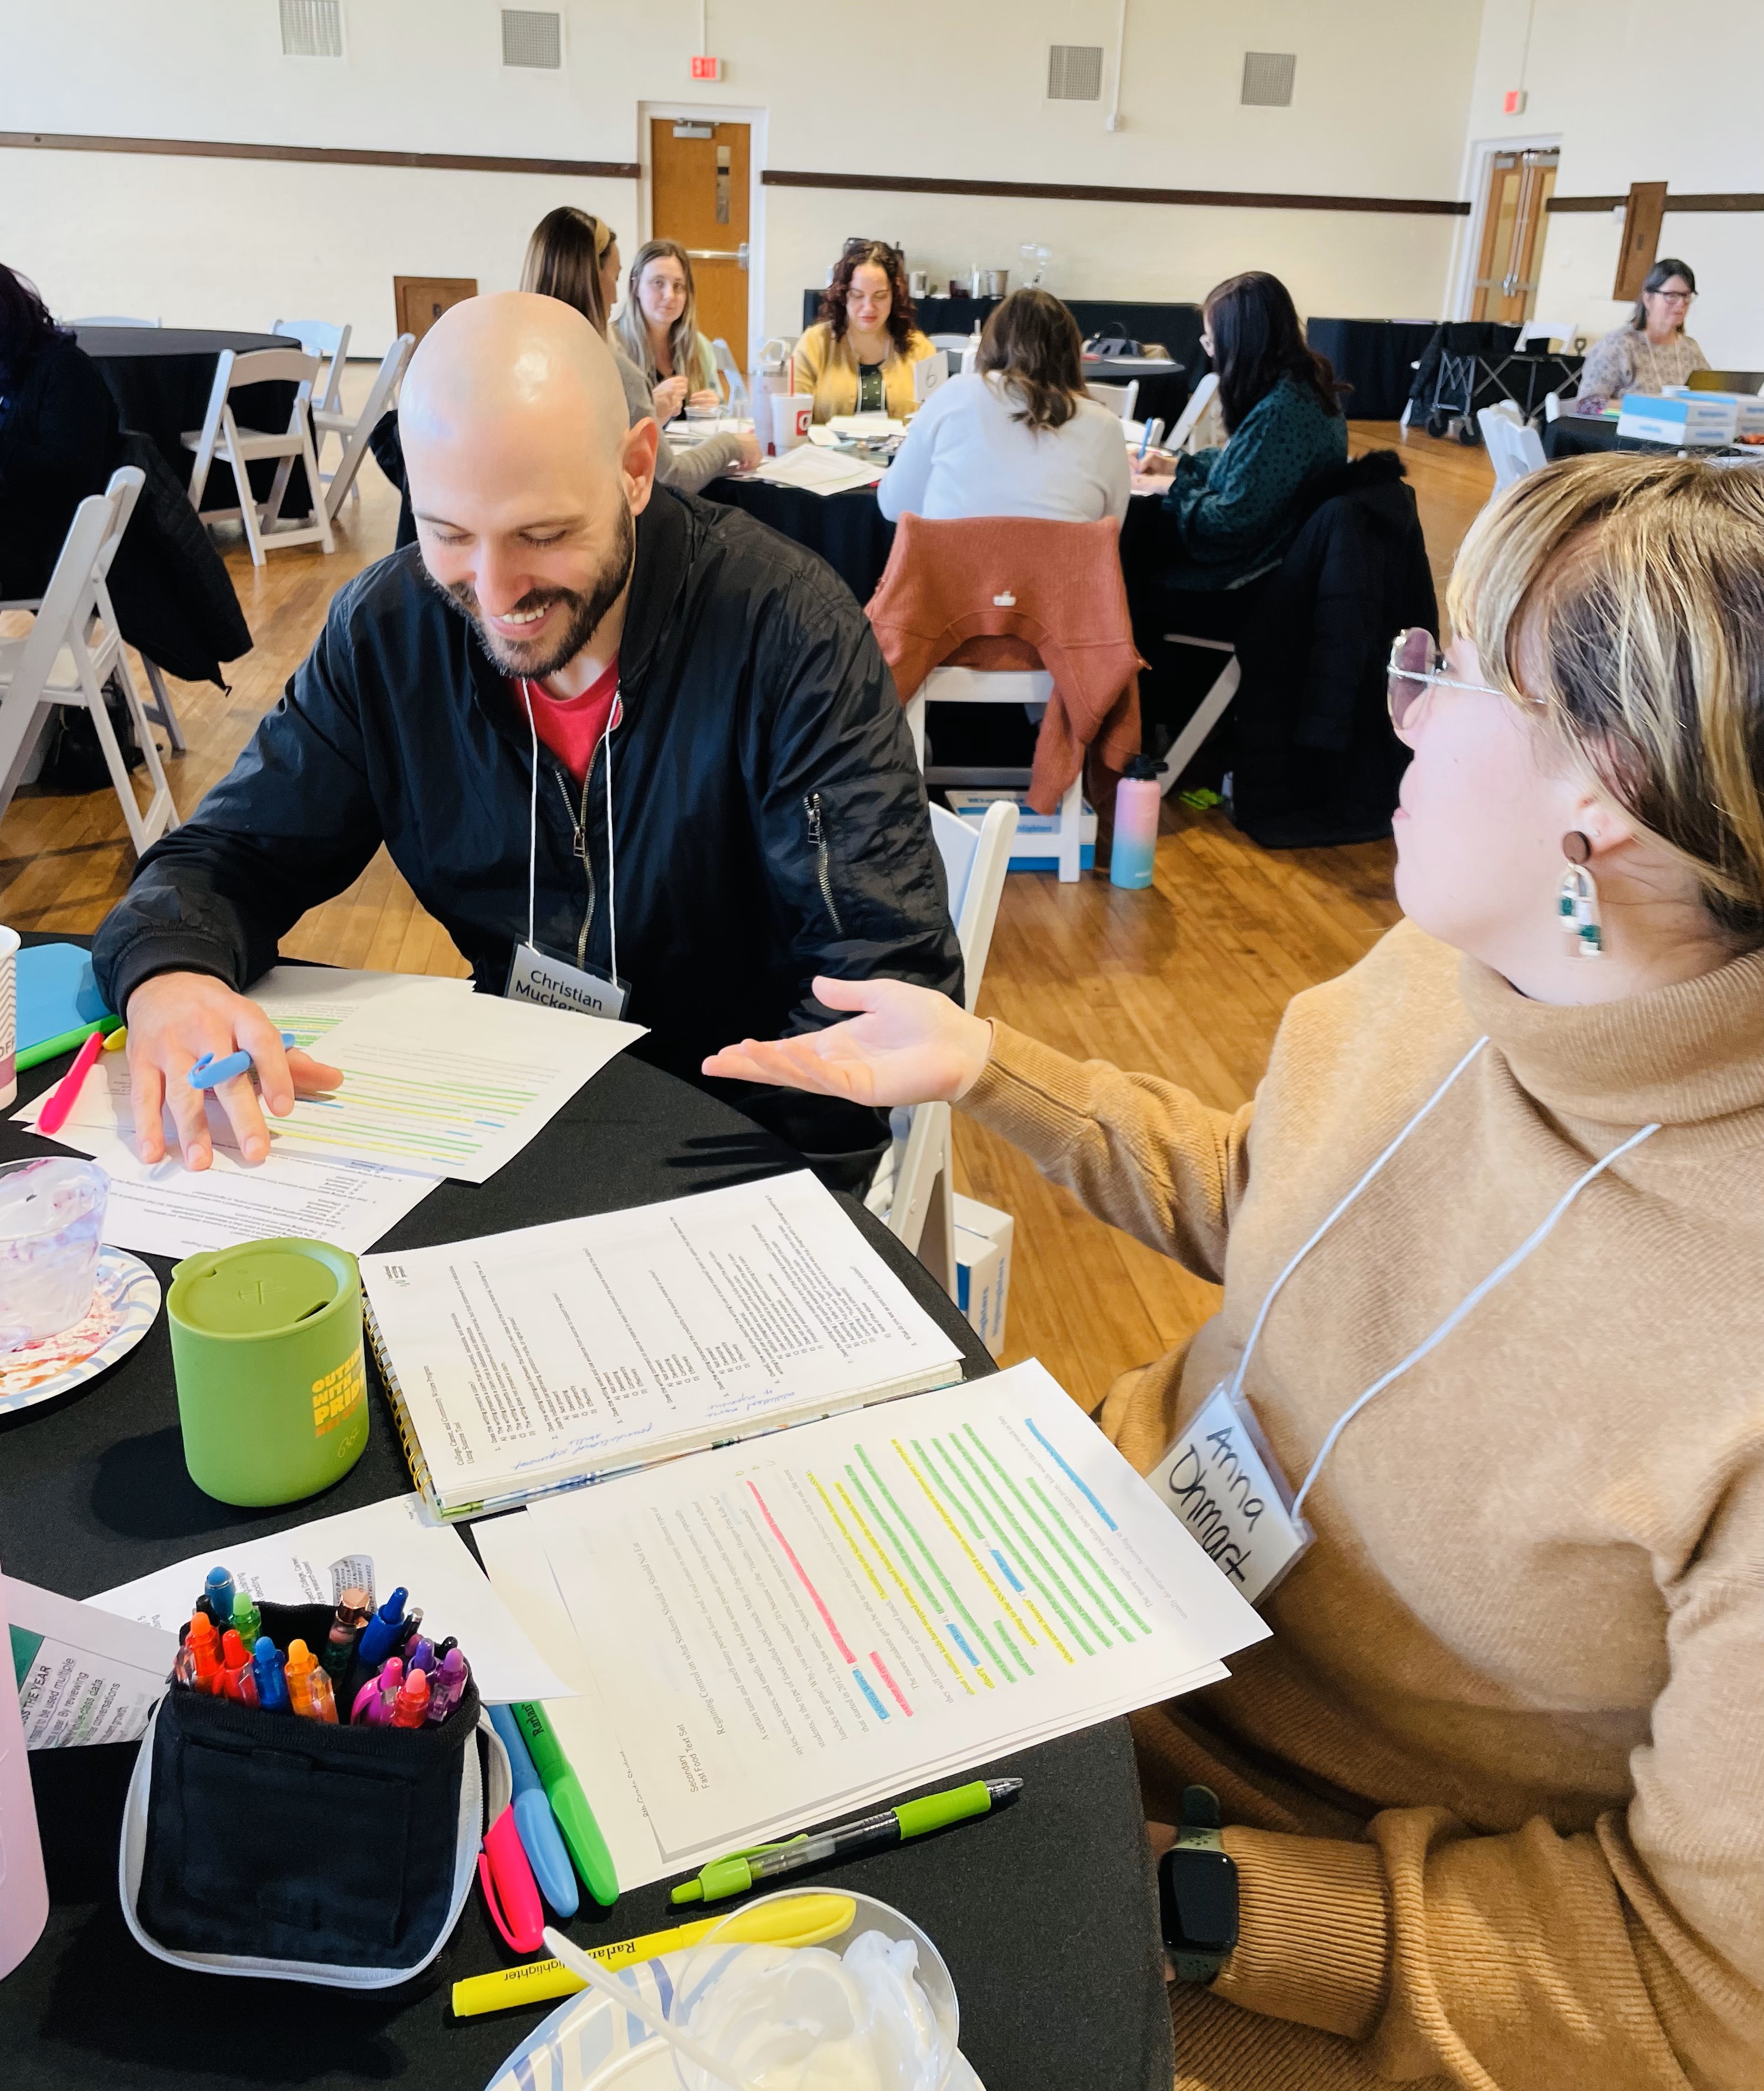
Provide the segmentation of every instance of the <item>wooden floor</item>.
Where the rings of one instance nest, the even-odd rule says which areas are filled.
[[[1093,878],[1062,887],[1050,876],[1016,873],[1007,882],[980,1008],[1068,1051],[1168,1076],[1218,1108],[1234,1109],[1253,1093],[1287,998],[1353,964],[1395,918],[1389,844],[1271,854],[1257,850],[1218,813],[1196,815],[1169,805],[1152,889],[1127,894]],[[1016,1257],[1008,1313],[1007,1361],[1037,1355],[1086,1408],[1100,1399],[1114,1375],[1180,1340],[1214,1309],[1215,1290],[1083,1214],[1010,1147],[957,1117],[960,1188],[1016,1216]],[[360,502],[346,503],[333,556],[308,546],[277,553],[254,571],[237,529],[223,534],[227,560],[255,640],[254,652],[231,666],[232,688],[171,684],[190,749],[167,763],[179,812],[188,814],[232,760],[310,645],[334,590],[393,544],[397,501],[371,463],[362,469]],[[133,862],[118,807],[109,791],[75,798],[25,791],[0,821],[0,920],[22,930],[93,931],[127,885]],[[283,949],[346,966],[463,975],[465,965],[382,852],[348,892],[303,918]],[[1486,455],[1378,423],[1352,424],[1353,451],[1398,445],[1416,489],[1438,585],[1492,481]]]

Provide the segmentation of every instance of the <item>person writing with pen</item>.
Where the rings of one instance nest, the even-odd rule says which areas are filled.
[[[1262,1608],[1274,1632],[1216,1687],[1134,1717],[1142,1787],[1171,1895],[1165,1920],[1181,2091],[1363,2091],[1390,2081],[1518,2091],[1749,2091],[1764,2078],[1764,1390],[1759,1156],[1764,1132],[1764,486],[1691,460],[1610,457],[1551,466],[1512,486],[1472,527],[1451,585],[1451,645],[1405,632],[1391,656],[1391,715],[1412,753],[1395,823],[1401,921],[1358,965],[1289,1005],[1254,1104],[1224,1111],[1166,1080],[1067,1056],[936,993],[895,981],[819,982],[847,1021],[804,1037],[731,1045],[706,1069],[884,1106],[946,1099],[1017,1144],[1097,1214],[1224,1287],[1221,1310],[1180,1350],[1116,1382],[1099,1421],[1141,1471],[1152,1473],[1214,1403],[1255,1431],[1261,1497],[1302,1513]],[[1189,1929],[1180,1886],[1197,1858],[1215,1869],[1208,1921]]]
[[[860,607],[816,560],[736,511],[656,487],[654,420],[631,424],[610,350],[585,318],[558,298],[515,293],[470,300],[442,317],[412,356],[399,410],[419,544],[370,567],[338,594],[317,643],[237,762],[186,824],[149,850],[93,945],[97,985],[126,1021],[133,1116],[144,1159],[162,1156],[161,1110],[169,1109],[188,1166],[208,1165],[211,1134],[188,1071],[202,1054],[249,1051],[256,1066],[214,1091],[248,1162],[268,1153],[265,1121],[338,1073],[283,1045],[248,992],[300,915],[349,886],[381,844],[471,963],[477,989],[627,1017],[649,1028],[636,1053],[692,1080],[728,1023],[786,1030],[832,1020],[809,986],[815,975],[891,976],[958,993],[961,965],[917,766],[892,683]],[[717,1083],[839,1188],[861,1188],[886,1144],[886,1120],[867,1107]]]

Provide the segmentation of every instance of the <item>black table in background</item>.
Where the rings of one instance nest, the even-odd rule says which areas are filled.
[[[1307,340],[1313,351],[1330,360],[1337,378],[1354,389],[1343,398],[1343,410],[1348,419],[1398,420],[1403,412],[1415,374],[1411,365],[1419,359],[1434,332],[1435,322],[1361,319],[1313,318],[1306,323]]]
[[[1201,308],[1197,304],[1067,299],[1066,302],[1086,339],[1102,333],[1119,331],[1141,343],[1159,343],[1183,369],[1175,374],[1141,378],[1137,410],[1140,418],[1162,417],[1168,426],[1180,415],[1196,378],[1210,365],[1200,347]],[[925,334],[971,334],[977,320],[981,326],[1000,300],[928,296],[915,301],[917,326]],[[822,292],[813,289],[804,292],[803,327],[814,325]]]
[[[123,427],[151,437],[184,487],[189,485],[196,455],[181,443],[183,433],[202,429],[219,356],[228,348],[240,355],[261,350],[298,350],[298,342],[274,334],[201,330],[84,326],[75,330],[78,346],[94,361],[119,407]],[[288,427],[297,388],[290,383],[247,386],[231,396],[235,421],[243,426],[276,433]],[[237,495],[231,467],[218,463],[210,468],[201,506],[205,511],[236,508]],[[290,520],[311,512],[304,463],[295,463],[281,508]],[[261,500],[269,496],[278,465],[274,459],[252,461],[248,468],[253,490]]]
[[[160,1964],[133,1943],[118,1907],[116,1847],[133,1745],[33,1753],[31,1761],[53,1902],[45,1937],[0,1988],[0,2081],[20,2091],[216,2091],[240,2084],[321,2091],[393,2079],[426,2091],[480,2091],[550,2006],[450,2024],[442,2008],[453,1980],[509,1963],[475,1891],[449,1943],[429,1971],[392,1990],[359,1995],[287,1983],[226,1981]],[[991,2091],[1071,2091],[1078,2085],[1168,2091],[1173,2069],[1153,1882],[1127,1725],[1119,1719],[985,1768],[1027,1781],[1018,1804],[981,1822],[814,1878],[878,1895],[921,1921],[949,1962],[961,2004],[964,2050]],[[352,1472],[324,1496],[262,1515],[229,1510],[197,1491],[183,1467],[165,1314],[120,1365],[63,1399],[0,1421],[0,1554],[9,1574],[82,1597],[176,1561],[407,1490],[410,1484],[378,1392],[366,1452]],[[776,1173],[796,1162],[788,1149],[727,1106],[626,1054],[588,1084],[530,1146],[483,1187],[445,1183],[390,1232],[382,1247],[412,1247],[628,1205]],[[927,1310],[961,1343],[969,1377],[992,1369],[977,1339],[914,1257],[849,1199],[845,1207]],[[567,1929],[584,1943],[619,1939],[662,1927],[672,1914],[659,1884],[626,1893],[610,1912],[588,1906]],[[61,1152],[6,1119],[0,1122],[0,1160]],[[66,1058],[21,1077],[22,1098],[59,1079]],[[164,1283],[169,1263],[149,1258]]]
[[[737,507],[826,559],[847,584],[860,604],[867,603],[882,576],[893,543],[895,526],[882,515],[873,488],[857,488],[825,496],[788,485],[726,476],[712,480],[702,490],[705,498]]]

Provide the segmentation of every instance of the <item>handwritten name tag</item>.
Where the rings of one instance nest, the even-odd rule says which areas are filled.
[[[1260,1602],[1307,1549],[1314,1537],[1307,1524],[1288,1512],[1291,1494],[1253,1422],[1232,1399],[1228,1386],[1220,1383],[1149,1478],[1150,1484],[1219,1569],[1251,1603]]]

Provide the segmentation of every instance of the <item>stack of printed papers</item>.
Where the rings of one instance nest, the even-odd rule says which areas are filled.
[[[715,1855],[856,1813],[908,1790],[1223,1678],[1223,1658],[1264,1637],[1267,1628],[1188,1533],[1042,1367],[1033,1362],[986,1379],[701,1454],[478,1528],[476,1535],[494,1585],[580,1697],[557,1709],[557,1723],[628,1886],[692,1869]]]
[[[793,486],[823,496],[876,484],[883,476],[884,468],[805,443],[778,457],[767,459],[747,476],[752,479]]]

